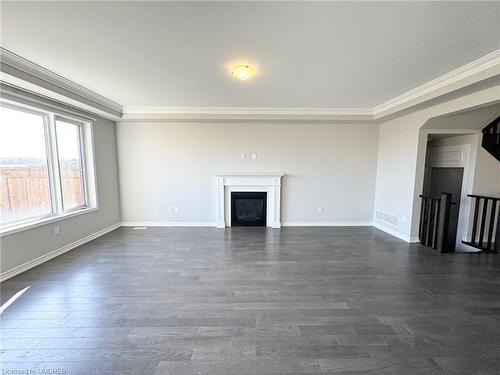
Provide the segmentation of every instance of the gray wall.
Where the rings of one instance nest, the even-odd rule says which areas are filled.
[[[375,211],[379,211],[398,217],[400,221],[399,227],[392,227],[382,222],[375,220],[375,224],[381,229],[408,241],[418,241],[418,222],[420,202],[419,196],[422,192],[425,156],[427,144],[427,132],[420,131],[429,119],[447,114],[461,111],[497,102],[500,86],[496,85],[490,87],[429,106],[403,116],[380,123],[375,201]]]
[[[116,152],[116,146],[115,123],[109,120],[99,118],[94,124],[94,143],[99,205],[98,210],[60,221],[4,236],[0,240],[1,262],[0,266],[1,274],[5,272],[28,262],[115,224],[120,221],[118,175]],[[59,225],[61,230],[59,235],[54,235],[54,225]]]
[[[286,223],[364,224],[372,222],[378,135],[378,126],[373,124],[286,125],[282,124],[178,124],[143,122],[133,123],[123,122],[117,124],[117,134],[120,175],[122,222],[194,223],[215,224],[216,204],[215,174],[237,172],[282,172],[286,174],[282,182],[282,222]],[[241,160],[240,153],[246,153],[247,159]],[[256,160],[251,159],[252,152],[258,155]],[[168,208],[178,207],[177,213]],[[323,211],[318,211],[318,206],[323,206]]]

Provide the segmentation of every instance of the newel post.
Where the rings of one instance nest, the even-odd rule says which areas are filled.
[[[500,200],[498,206],[498,211],[496,215],[496,222],[495,239],[493,250],[494,253],[500,253]],[[494,203],[492,209],[494,213],[495,211],[497,206],[495,201],[492,202]],[[495,218],[494,214],[493,213],[490,220],[494,220]],[[494,234],[492,233],[489,235],[491,236]]]
[[[442,193],[440,200],[440,207],[439,211],[440,213],[438,221],[437,244],[437,249],[442,253],[450,252],[455,250],[449,248],[449,242],[448,240],[450,221],[451,202],[452,194],[450,193]]]

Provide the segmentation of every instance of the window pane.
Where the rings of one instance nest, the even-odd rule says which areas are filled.
[[[43,116],[5,107],[0,106],[0,225],[6,225],[14,222],[45,215],[52,212],[52,206],[50,196],[50,186],[49,182],[44,120]]]
[[[82,163],[81,157],[80,126],[61,120],[56,120],[57,143],[59,160],[63,206],[65,211],[81,206],[85,204]]]

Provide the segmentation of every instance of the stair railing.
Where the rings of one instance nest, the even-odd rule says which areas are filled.
[[[500,161],[500,116],[499,116],[482,130],[482,144],[481,142],[482,147],[498,160]]]
[[[468,196],[475,200],[471,235],[470,240],[462,241],[465,244],[489,253],[496,253],[500,252],[500,197],[495,197],[470,194]]]
[[[449,247],[448,238],[450,227],[450,214],[452,202],[451,203],[452,193],[442,193],[439,197],[435,197],[420,195],[421,200],[421,206],[419,230],[419,240],[422,245],[431,247],[438,250],[442,253],[451,252],[455,250]]]

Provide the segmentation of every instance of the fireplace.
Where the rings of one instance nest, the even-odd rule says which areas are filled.
[[[266,226],[267,206],[267,192],[259,192],[254,191],[250,192],[231,192],[231,226]]]
[[[266,194],[265,201],[265,207],[264,222],[267,227],[277,228],[281,228],[281,179],[284,173],[246,173],[239,172],[235,173],[216,174],[215,178],[217,192],[216,219],[218,228],[224,228],[232,225],[232,217],[231,213],[232,207],[232,194],[241,192],[256,193],[262,193]]]

